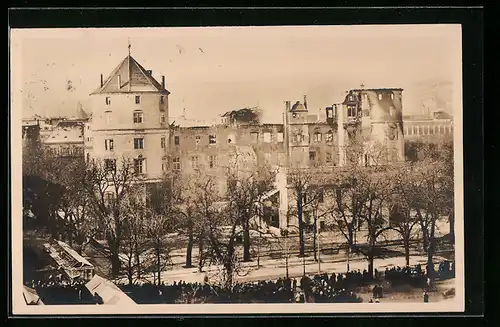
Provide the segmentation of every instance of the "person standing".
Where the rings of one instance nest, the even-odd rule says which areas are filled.
[[[429,301],[429,296],[426,291],[424,291],[423,296],[424,303],[428,303]]]

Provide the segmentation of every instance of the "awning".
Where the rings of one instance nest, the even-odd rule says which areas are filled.
[[[25,301],[27,305],[44,305],[44,303],[43,303],[35,290],[30,288],[26,286],[24,286],[23,289],[23,294]]]
[[[136,303],[122,291],[112,282],[97,275],[93,275],[95,276],[86,284],[86,287],[92,295],[96,293],[100,296],[104,304],[117,305],[117,304],[124,305],[136,305]]]

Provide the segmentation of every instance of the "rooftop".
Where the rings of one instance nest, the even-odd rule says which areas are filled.
[[[103,81],[103,85],[90,94],[124,93],[129,92],[158,92],[167,94],[171,93],[164,88],[161,84],[154,79],[150,71],[147,70],[138,63],[132,56],[128,55],[111,73],[107,79]]]

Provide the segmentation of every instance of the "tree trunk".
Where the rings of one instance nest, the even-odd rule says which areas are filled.
[[[455,226],[454,212],[451,212],[449,216],[449,221],[450,237],[451,243],[454,244],[455,242],[455,235],[454,230],[455,230],[454,226]]]
[[[136,263],[137,279],[141,279],[141,265],[139,252],[138,248],[138,244],[136,242],[135,247],[135,257]]]
[[[368,275],[371,281],[372,278],[373,280],[374,270],[374,257],[372,252],[370,251],[369,255],[368,256],[368,263],[369,261],[368,268]]]
[[[186,251],[186,255],[185,268],[188,268],[192,267],[192,252],[194,240],[192,227],[190,225],[188,228],[188,242]]]
[[[304,256],[305,254],[304,233],[304,228],[302,206],[302,193],[303,192],[299,191],[297,197],[297,208],[298,218],[299,238],[299,256]]]
[[[157,271],[158,279],[157,277],[158,282],[158,286],[161,285],[161,264],[160,249],[160,245],[158,241],[155,248],[157,263]]]
[[[243,259],[244,262],[248,262],[251,261],[250,254],[250,233],[249,228],[248,217],[246,217],[245,220],[246,220],[244,224],[243,225],[244,229],[243,232],[244,240],[243,238],[244,243]]]
[[[119,275],[120,271],[120,267],[121,265],[119,257],[119,247],[116,241],[108,238],[108,242],[110,253],[111,269],[111,273],[112,277],[116,277]]]
[[[405,257],[406,265],[406,266],[410,266],[410,247],[409,242],[408,240],[404,240]]]
[[[316,228],[317,220],[315,216],[314,220],[313,241],[313,245],[314,261],[315,261],[319,260],[317,258],[316,247],[317,249],[317,226]]]
[[[433,216],[433,219],[431,223],[431,228],[429,236],[429,241],[428,239],[429,244],[427,252],[427,276],[432,280],[434,279],[435,275],[434,265],[433,260],[433,256],[435,248],[435,243],[436,241],[434,236],[435,232],[435,220]]]
[[[199,252],[198,257],[198,271],[201,273],[203,269],[204,261],[204,253],[203,255],[204,248],[204,244],[203,233],[201,233],[199,237],[198,244],[198,248]]]
[[[128,280],[128,284],[131,286],[133,283],[133,271],[132,256],[129,256],[128,261],[127,274]]]

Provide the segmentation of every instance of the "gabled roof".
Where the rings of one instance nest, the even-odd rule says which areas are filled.
[[[92,94],[122,93],[131,92],[158,92],[167,94],[171,93],[164,88],[161,84],[154,79],[150,72],[149,72],[136,61],[132,56],[128,55],[112,72],[107,79],[103,82],[103,86],[91,93]],[[120,85],[118,85],[119,77],[120,75]]]

